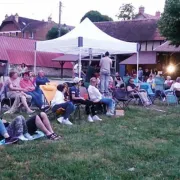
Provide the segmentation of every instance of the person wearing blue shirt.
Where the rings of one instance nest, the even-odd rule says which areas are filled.
[[[46,77],[45,76],[44,71],[40,70],[36,79],[36,84],[38,88],[40,85],[44,85],[48,82],[50,82],[48,78]]]

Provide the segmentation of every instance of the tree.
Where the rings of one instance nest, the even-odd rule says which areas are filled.
[[[87,12],[83,17],[82,16],[81,23],[85,18],[89,18],[92,22],[96,22],[109,21],[113,21],[113,19],[106,15],[102,15],[100,12],[92,10],[92,11]]]
[[[178,46],[180,45],[180,1],[178,0],[166,0],[165,4],[164,13],[162,13],[161,19],[160,19],[158,24],[161,35],[167,38],[167,40],[170,40],[171,42],[171,44]]]
[[[46,36],[46,38],[47,40],[54,39],[59,37],[59,31],[57,27],[52,27],[48,32]],[[66,28],[62,27],[61,30],[61,36],[62,36],[68,33],[70,31]]]
[[[135,13],[134,12],[135,8],[132,4],[128,3],[130,4],[121,4],[123,5],[119,8],[119,12],[116,16],[119,18],[117,19],[128,20],[133,19],[135,17]]]

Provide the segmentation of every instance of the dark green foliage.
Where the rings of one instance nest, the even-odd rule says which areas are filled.
[[[59,31],[57,27],[54,27],[50,30],[49,30],[46,36],[46,38],[47,40],[54,39],[59,37]],[[62,36],[69,32],[67,29],[63,28],[61,28],[61,36]]]
[[[109,21],[113,21],[113,19],[106,15],[102,15],[100,12],[96,11],[92,11],[94,10],[88,12],[82,17],[81,22],[86,18],[89,18],[92,22],[96,22]]]
[[[119,18],[117,19],[126,20],[130,20],[134,18],[135,16],[135,12],[134,14],[135,7],[130,3],[128,4],[124,4],[119,8],[119,12],[116,16]]]
[[[162,16],[159,22],[159,25],[160,33],[165,37],[172,42],[173,45],[179,46],[180,44],[180,0],[166,0],[165,5],[164,13],[162,13]]]

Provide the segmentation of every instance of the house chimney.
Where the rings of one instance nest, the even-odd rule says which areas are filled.
[[[7,13],[5,16],[5,19],[9,18],[8,17]]]
[[[52,17],[50,15],[48,18],[48,22],[51,23],[52,21]]]
[[[16,12],[15,17],[15,21],[18,22],[19,20],[19,16]]]
[[[158,10],[155,15],[157,18],[160,18],[161,14],[160,10],[159,12]]]
[[[145,11],[145,7],[141,6],[139,8],[139,14],[142,13],[142,15]]]

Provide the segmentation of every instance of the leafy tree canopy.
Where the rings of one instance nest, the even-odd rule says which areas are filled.
[[[59,37],[59,31],[57,27],[54,27],[50,29],[47,34],[46,37],[47,40],[54,39]],[[69,32],[69,30],[63,27],[61,29],[61,36],[62,36]]]
[[[135,7],[130,3],[128,4],[121,4],[123,5],[119,8],[119,12],[116,16],[119,18],[117,19],[125,20],[129,20],[134,18],[135,17],[135,13],[134,10],[135,12]]]
[[[113,19],[106,15],[102,15],[100,12],[92,10],[92,11],[87,12],[83,17],[82,16],[81,23],[86,17],[89,18],[92,22],[96,22],[109,21],[113,21]]]
[[[179,46],[180,44],[180,0],[166,0],[165,5],[164,14],[163,12],[160,20],[158,24],[159,26],[160,33],[165,37],[172,42],[173,45]]]

